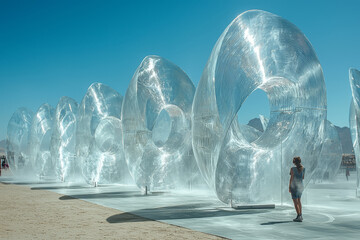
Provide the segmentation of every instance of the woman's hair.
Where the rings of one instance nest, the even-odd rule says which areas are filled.
[[[296,166],[298,170],[301,170],[303,167],[301,163],[301,158],[299,157],[294,157],[293,160],[293,162]]]

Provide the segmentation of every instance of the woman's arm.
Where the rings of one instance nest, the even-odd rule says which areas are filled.
[[[291,167],[290,173],[291,177],[290,176],[289,187],[289,192],[291,192],[291,189],[290,189],[293,178],[293,172]]]

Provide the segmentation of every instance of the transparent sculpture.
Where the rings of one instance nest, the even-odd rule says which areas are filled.
[[[226,203],[232,202],[240,204],[292,201],[288,190],[290,168],[293,166],[292,160],[294,156],[300,156],[306,169],[305,185],[308,183],[318,164],[318,158],[321,150],[326,118],[326,94],[322,68],[310,43],[301,31],[291,23],[280,17],[264,11],[254,10],[245,12],[237,17],[224,31],[215,45],[205,68],[195,94],[192,111],[192,129],[193,149],[200,170],[209,185],[214,188],[219,199]],[[257,89],[265,91],[269,99],[270,115],[266,129],[257,140],[250,142],[239,131],[236,114],[248,96]]]
[[[318,167],[312,179],[316,182],[318,181],[321,182],[325,180],[334,180],[335,177],[340,167],[342,159],[342,148],[340,138],[337,131],[335,126],[328,120],[325,127],[325,134],[322,148],[321,153],[319,158]]]
[[[74,99],[67,97],[61,97],[56,107],[55,114],[54,126],[53,130],[51,151],[54,163],[55,171],[57,178],[63,181],[67,181],[70,177],[75,178],[77,169],[76,162],[76,127],[78,107],[78,103]]]
[[[147,56],[141,63],[137,69],[130,83],[124,99],[122,114],[125,154],[130,173],[139,188],[143,188],[147,187],[148,190],[155,190],[185,187],[191,185],[192,181],[196,181],[196,176],[200,176],[192,151],[191,142],[190,119],[191,107],[195,89],[194,85],[186,74],[177,66],[165,59],[158,56]]]
[[[31,124],[33,116],[33,112],[25,108],[18,108],[13,114],[8,123],[7,130],[7,158],[10,168],[15,171],[22,169],[29,164],[30,158],[29,160],[28,144]]]
[[[31,158],[32,166],[35,175],[41,178],[46,177],[55,177],[54,164],[51,153],[51,138],[53,130],[54,118],[54,108],[47,103],[42,105],[41,105],[37,112],[34,116],[31,126],[29,145],[29,150]]]
[[[128,171],[124,157],[124,153],[122,143],[121,112],[123,97],[117,92],[111,88],[101,83],[93,83],[88,89],[79,107],[78,114],[78,118],[76,134],[76,150],[80,168],[85,179],[90,184],[94,184],[95,186],[99,183],[113,183],[120,182],[125,178],[129,177]]]
[[[360,197],[360,145],[359,141],[360,133],[360,71],[352,68],[349,71],[349,76],[350,84],[352,92],[352,98],[350,110],[350,114],[349,118],[351,135],[354,151],[356,160],[357,182],[356,193],[357,197]]]

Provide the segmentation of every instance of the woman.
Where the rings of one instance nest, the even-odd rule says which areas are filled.
[[[293,160],[293,164],[297,167],[292,167],[290,171],[290,176],[291,174],[289,185],[289,191],[291,194],[294,204],[295,209],[297,213],[297,217],[292,221],[298,222],[302,222],[303,218],[302,217],[302,213],[301,196],[304,189],[303,181],[305,173],[305,168],[302,166],[300,157],[294,157]]]

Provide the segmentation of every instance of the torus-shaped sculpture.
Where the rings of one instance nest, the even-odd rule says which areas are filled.
[[[195,91],[195,87],[189,78],[180,68],[164,58],[157,56],[147,56],[141,63],[137,69],[130,83],[124,99],[122,113],[124,145],[126,160],[131,174],[139,188],[147,188],[151,190],[188,186],[195,177],[199,173],[192,153],[190,123],[190,115],[192,102]]]
[[[12,170],[17,170],[22,169],[29,164],[30,159],[29,158],[28,146],[31,124],[33,116],[33,112],[25,108],[18,108],[13,114],[8,123],[7,130],[7,157],[9,165]]]
[[[94,184],[95,186],[99,183],[112,183],[119,182],[125,177],[129,177],[128,171],[126,165],[122,143],[121,124],[120,120],[123,97],[113,89],[101,83],[93,83],[88,89],[79,107],[78,114],[78,118],[76,136],[76,150],[79,163],[83,175],[86,181],[90,184]]]
[[[78,107],[78,103],[73,99],[65,96],[60,98],[55,111],[55,116],[53,133],[51,141],[52,141],[51,151],[55,166],[55,171],[57,178],[63,181],[69,180],[69,177],[76,177],[76,172],[77,168],[76,161],[76,127]]]
[[[357,69],[351,68],[349,71],[349,76],[350,84],[352,92],[352,99],[351,103],[349,120],[350,124],[350,128],[353,146],[355,154],[356,161],[357,179],[356,196],[360,198],[360,141],[359,143],[360,137],[360,73]]]
[[[41,105],[36,114],[34,115],[31,127],[30,137],[29,144],[29,149],[31,157],[33,170],[36,175],[41,178],[46,177],[55,177],[54,164],[51,153],[51,138],[53,130],[54,118],[54,108],[47,103],[42,105]]]
[[[290,201],[290,196],[287,190],[290,169],[293,165],[292,160],[294,156],[300,156],[306,169],[305,184],[309,181],[317,165],[321,149],[326,117],[326,93],[322,69],[314,50],[305,36],[295,25],[276,15],[264,11],[254,10],[245,12],[237,17],[224,31],[215,45],[203,73],[195,94],[193,105],[192,126],[193,149],[199,167],[208,184],[215,189],[218,197],[222,202],[247,203],[257,203]],[[265,131],[258,139],[250,143],[243,137],[238,127],[236,114],[248,96],[257,89],[265,90],[270,104],[270,118]]]

